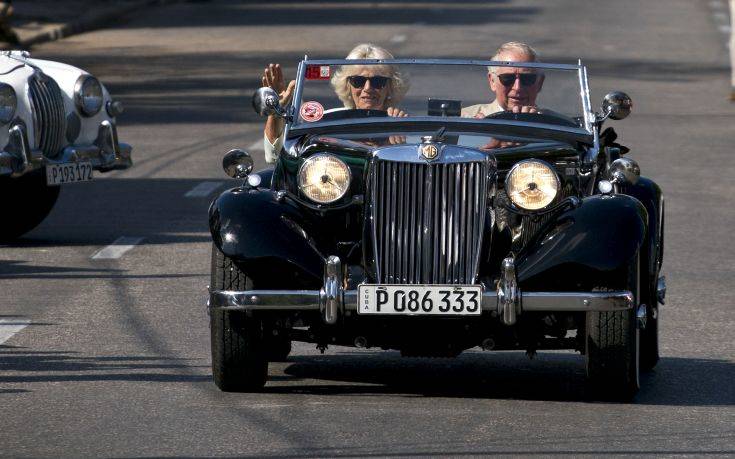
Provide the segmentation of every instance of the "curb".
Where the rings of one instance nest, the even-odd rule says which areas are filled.
[[[42,31],[29,37],[21,41],[17,44],[4,44],[0,45],[0,49],[6,50],[21,49],[26,49],[32,46],[61,39],[67,37],[98,28],[136,10],[143,8],[180,2],[182,0],[140,0],[134,2],[101,8],[83,15],[76,20],[68,23],[52,27],[47,27]]]

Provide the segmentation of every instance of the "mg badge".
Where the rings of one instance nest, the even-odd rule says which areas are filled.
[[[420,147],[420,151],[423,158],[427,160],[431,160],[435,159],[438,155],[438,149],[435,145],[431,144],[427,144]]]

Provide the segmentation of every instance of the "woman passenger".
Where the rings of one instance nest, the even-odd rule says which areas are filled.
[[[330,82],[345,109],[361,109],[386,110],[388,116],[397,117],[408,116],[403,111],[396,107],[408,90],[409,86],[407,79],[391,65],[370,65],[368,66],[344,66],[335,72]],[[283,144],[284,119],[275,116],[268,116],[264,130],[264,147],[266,163],[274,163]],[[291,102],[295,85],[295,80],[285,86],[280,64],[271,64],[264,71],[262,82],[263,86],[269,86],[279,93],[281,106],[284,106]],[[393,59],[393,55],[384,48],[372,44],[366,43],[358,45],[347,55],[346,59]]]

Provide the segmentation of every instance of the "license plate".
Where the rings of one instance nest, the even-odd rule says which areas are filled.
[[[51,164],[46,166],[46,173],[47,185],[54,186],[83,181],[89,181],[93,179],[93,170],[91,162],[81,162],[77,163],[73,163]]]
[[[482,308],[482,291],[480,286],[468,285],[359,285],[358,290],[358,314],[416,315],[438,315],[447,316],[480,315]]]

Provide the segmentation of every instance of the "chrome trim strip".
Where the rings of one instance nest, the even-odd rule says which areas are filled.
[[[632,309],[634,300],[631,291],[612,291],[610,292],[522,292],[520,296],[520,309],[524,312],[539,311],[558,312],[615,311]],[[270,290],[226,291],[210,290],[209,307],[240,310],[297,311],[320,311],[321,294],[319,290],[296,290],[290,291]],[[482,310],[490,313],[498,310],[498,294],[494,291],[483,292]],[[343,307],[345,311],[355,311],[357,306],[357,290],[343,291]]]

